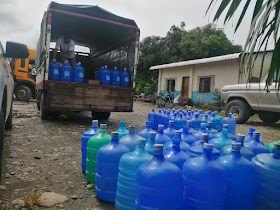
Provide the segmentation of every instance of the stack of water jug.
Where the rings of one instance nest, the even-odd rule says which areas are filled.
[[[55,58],[50,65],[49,63],[49,75],[48,80],[61,81],[67,82],[71,82],[84,83],[84,81],[85,69],[81,66],[81,62],[78,62],[74,68],[71,67],[67,61],[61,66],[57,63],[56,62]]]
[[[166,210],[197,209],[280,209],[280,202],[279,198],[280,190],[280,139],[265,146],[260,139],[260,134],[250,127],[248,135],[235,134],[236,122],[230,115],[225,118],[209,112],[174,110],[170,111],[161,110],[157,113],[153,110],[149,115],[146,127],[136,133],[134,125],[126,129],[125,122],[121,121],[119,129],[109,135],[106,124],[101,124],[99,128],[97,119],[93,121],[91,129],[82,134],[82,169],[85,173],[87,181],[95,184],[95,191],[98,198],[106,202],[115,202],[116,209],[162,209]],[[170,116],[167,125],[165,119],[166,115]],[[152,129],[157,124],[157,132]]]
[[[126,87],[130,87],[131,76],[130,76],[129,72],[127,72],[126,68],[118,70],[117,67],[114,67],[114,69],[108,69],[107,65],[106,67],[102,67],[97,73],[97,80],[98,80],[104,85],[119,86]]]

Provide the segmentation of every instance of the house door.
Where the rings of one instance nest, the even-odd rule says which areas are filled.
[[[183,77],[182,86],[181,95],[181,99],[188,98],[189,98],[189,77]]]

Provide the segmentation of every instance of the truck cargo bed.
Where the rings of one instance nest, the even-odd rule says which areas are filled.
[[[98,85],[94,85],[85,83],[75,83],[52,81],[45,81],[46,97],[45,105],[49,111],[87,111],[110,112],[133,112],[133,97],[135,89],[133,88],[129,88],[113,86]]]

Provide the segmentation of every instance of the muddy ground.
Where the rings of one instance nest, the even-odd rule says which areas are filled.
[[[14,110],[13,128],[5,132],[4,160],[3,167],[2,184],[6,186],[7,190],[0,190],[0,209],[6,209],[13,200],[19,198],[26,193],[51,191],[68,196],[69,200],[59,206],[58,205],[48,209],[114,209],[114,205],[103,202],[97,199],[93,189],[87,189],[87,183],[84,175],[81,170],[81,151],[80,153],[81,142],[80,138],[82,133],[90,128],[91,124],[91,113],[68,113],[60,115],[58,120],[41,121],[39,113],[36,107],[35,101],[25,102],[20,102],[16,101],[13,108]],[[118,127],[119,121],[124,120],[127,125],[135,125],[138,130],[143,128],[148,115],[153,105],[145,103],[134,102],[134,113],[112,113],[107,123],[109,132],[115,131]],[[279,139],[280,124],[269,125],[257,120],[255,121],[250,120],[245,124],[237,126],[237,133],[247,133],[249,128],[253,127],[261,133],[261,139],[266,143]]]

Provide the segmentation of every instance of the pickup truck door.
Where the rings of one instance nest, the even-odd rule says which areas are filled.
[[[275,85],[275,83],[273,83],[269,86],[268,91],[265,87],[265,83],[261,83],[260,86],[260,90],[258,96],[258,102],[259,110],[275,112],[279,112],[280,108],[280,93]]]

